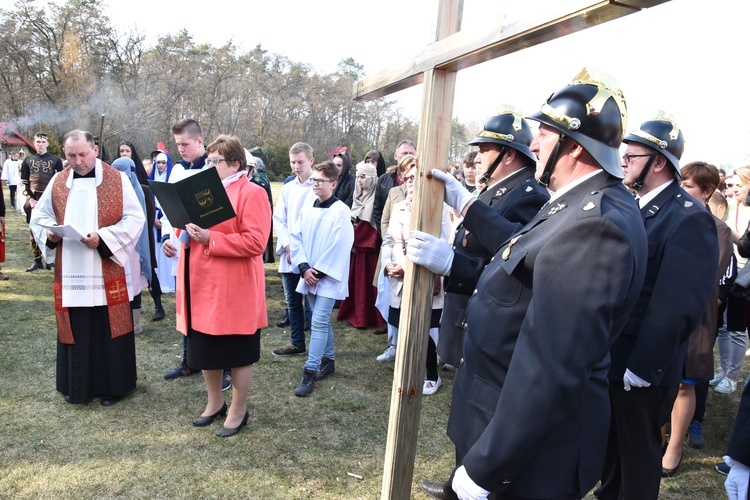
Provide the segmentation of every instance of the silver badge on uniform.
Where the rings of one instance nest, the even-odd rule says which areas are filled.
[[[562,201],[549,208],[547,215],[553,215],[567,207],[567,203],[564,201]]]
[[[584,211],[588,211],[593,209],[594,207],[595,209],[595,204],[592,202],[588,202],[583,208]]]

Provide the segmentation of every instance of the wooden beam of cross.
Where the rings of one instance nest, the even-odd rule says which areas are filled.
[[[439,182],[427,182],[431,168],[445,168],[448,158],[456,77],[456,71],[496,58],[664,3],[670,0],[568,0],[564,2],[554,2],[542,12],[529,12],[529,18],[509,23],[482,35],[460,31],[464,0],[440,0],[436,41],[410,61],[359,81],[354,85],[354,99],[359,100],[376,99],[421,83],[425,83],[417,153],[420,161],[416,180],[410,227],[436,235],[440,232],[444,185]],[[433,296],[433,273],[407,261],[402,296],[399,335],[392,393],[381,495],[383,499],[406,499],[410,497],[421,404],[421,393]]]

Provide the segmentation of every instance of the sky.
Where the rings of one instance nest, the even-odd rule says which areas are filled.
[[[700,160],[731,168],[750,164],[750,100],[747,95],[748,84],[746,23],[750,16],[750,3],[745,0],[672,0],[661,5],[458,72],[453,115],[461,121],[478,127],[502,105],[512,104],[527,114],[535,113],[550,94],[568,84],[584,65],[607,72],[619,83],[628,104],[628,132],[663,109],[675,116],[687,141],[681,163]],[[309,64],[320,73],[334,72],[341,60],[350,56],[363,65],[368,76],[395,64],[407,62],[434,40],[438,0],[381,0],[369,2],[345,0],[286,0],[282,2],[257,2],[174,0],[108,0],[108,15],[118,30],[135,30],[146,35],[148,45],[155,43],[157,35],[187,30],[197,42],[221,46],[231,39],[240,50],[250,50],[260,43],[263,49]],[[463,29],[481,34],[549,8],[550,3],[578,5],[582,0],[464,0]],[[422,85],[391,95],[409,116],[419,119],[422,95]],[[14,0],[0,0],[0,8],[12,8]]]

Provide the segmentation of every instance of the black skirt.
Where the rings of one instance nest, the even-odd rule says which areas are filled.
[[[190,328],[187,338],[187,364],[192,368],[204,370],[212,370],[238,368],[256,363],[260,358],[260,329],[251,335],[209,335]]]

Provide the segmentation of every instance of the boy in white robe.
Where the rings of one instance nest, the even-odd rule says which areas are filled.
[[[312,206],[305,207],[290,236],[290,249],[292,265],[301,275],[296,291],[301,294],[307,294],[312,308],[311,333],[308,354],[300,384],[295,390],[295,396],[306,397],[313,392],[315,382],[335,372],[334,338],[331,323],[331,313],[336,301],[345,299],[348,295],[348,286],[350,255],[354,240],[354,231],[350,219],[349,207],[332,195],[338,180],[338,168],[331,162],[325,162],[314,166],[310,177],[313,192],[317,198]]]

